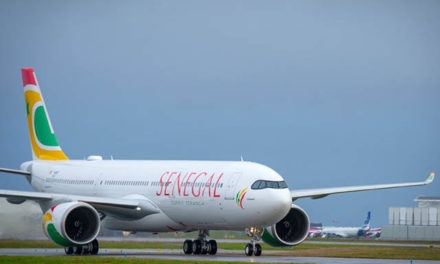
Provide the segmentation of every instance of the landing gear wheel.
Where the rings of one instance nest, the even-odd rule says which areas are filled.
[[[208,245],[207,241],[202,241],[201,253],[199,254],[206,255],[208,252]]]
[[[86,244],[85,246],[82,246],[82,255],[86,255],[90,254],[91,248],[91,243],[88,243],[90,244]]]
[[[183,244],[183,250],[186,255],[192,254],[193,252],[193,241],[189,240],[185,240]]]
[[[74,249],[71,247],[66,247],[64,248],[66,255],[72,255],[74,253]]]
[[[253,245],[250,243],[248,243],[245,248],[245,252],[246,256],[252,256],[254,249],[253,250]]]
[[[214,240],[210,240],[209,239],[208,244],[209,249],[208,254],[213,255],[215,255],[217,252],[217,242]]]
[[[254,253],[255,256],[260,256],[262,252],[262,248],[260,244],[255,244]]]
[[[192,248],[193,254],[197,255],[201,254],[202,249],[202,245],[201,241],[197,239],[193,241],[193,245]]]
[[[92,241],[91,244],[91,249],[89,251],[90,254],[93,255],[97,255],[99,250],[99,244],[97,240],[96,239]]]
[[[81,246],[75,246],[77,247],[73,247],[74,254],[77,255],[82,255],[83,251],[83,247]]]

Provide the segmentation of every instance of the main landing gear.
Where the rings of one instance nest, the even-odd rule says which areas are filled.
[[[214,240],[209,240],[209,242],[206,238],[209,234],[209,230],[201,230],[200,229],[198,238],[195,240],[185,240],[183,244],[183,250],[186,255],[194,254],[195,255],[204,255],[208,254],[211,255],[215,255],[217,252],[217,242]]]
[[[99,244],[97,240],[96,239],[91,242],[85,245],[72,247],[64,247],[66,255],[97,255],[97,254],[99,250]]]
[[[263,233],[265,229],[261,229],[254,227],[250,227],[252,228],[246,229],[247,234],[250,238],[251,241],[245,247],[245,255],[248,256],[253,256],[251,255],[260,256],[262,253],[262,248],[260,244],[255,242],[260,241]]]

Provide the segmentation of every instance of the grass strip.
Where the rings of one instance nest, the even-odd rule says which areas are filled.
[[[191,261],[173,260],[151,259],[146,260],[146,259],[126,257],[121,261],[121,258],[106,257],[86,256],[0,256],[0,263],[4,263],[13,264],[17,263],[20,264],[56,264],[61,263],[74,264],[78,263],[105,264],[121,264],[122,261],[124,264],[136,263],[163,264],[173,264],[177,262],[187,264],[217,264],[221,263],[223,264],[227,263],[242,264],[249,262],[229,262],[207,261]]]

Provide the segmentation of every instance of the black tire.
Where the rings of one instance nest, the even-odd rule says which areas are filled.
[[[73,247],[66,247],[64,248],[66,255],[71,255],[75,252],[74,251]]]
[[[208,254],[213,255],[215,255],[217,252],[217,242],[214,240],[209,240],[208,243],[209,245],[209,249]]]
[[[193,241],[189,240],[185,240],[183,244],[183,250],[186,255],[192,254],[193,252]]]
[[[88,252],[93,255],[97,255],[99,251],[99,244],[97,240],[95,238],[91,243],[91,250]]]
[[[253,245],[249,243],[248,243],[245,248],[245,255],[248,256],[252,256],[254,250],[253,249]]]
[[[193,246],[192,248],[193,254],[197,255],[201,254],[202,246],[202,244],[200,240],[194,240],[193,242]]]
[[[75,246],[77,247],[73,247],[74,254],[77,255],[82,255],[83,253],[83,247],[81,246]]]
[[[204,242],[202,239],[202,251],[201,249],[200,254],[204,255],[208,254],[208,250],[211,250],[208,248],[210,248],[208,244],[208,241],[205,240]]]
[[[255,248],[254,253],[255,256],[260,256],[262,252],[262,248],[260,244],[255,244]]]
[[[206,255],[208,252],[208,246],[207,242],[203,242],[202,245],[201,249],[201,253],[199,254],[203,255]]]
[[[84,246],[82,246],[82,255],[86,255],[90,254],[91,250],[91,243],[88,244]]]

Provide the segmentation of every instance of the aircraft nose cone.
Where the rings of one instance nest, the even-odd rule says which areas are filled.
[[[271,192],[270,198],[267,199],[271,199],[270,206],[270,213],[273,219],[273,220],[277,220],[273,223],[275,223],[279,221],[287,215],[287,214],[290,210],[292,202],[290,191],[287,189],[277,189],[273,190],[270,190]]]

